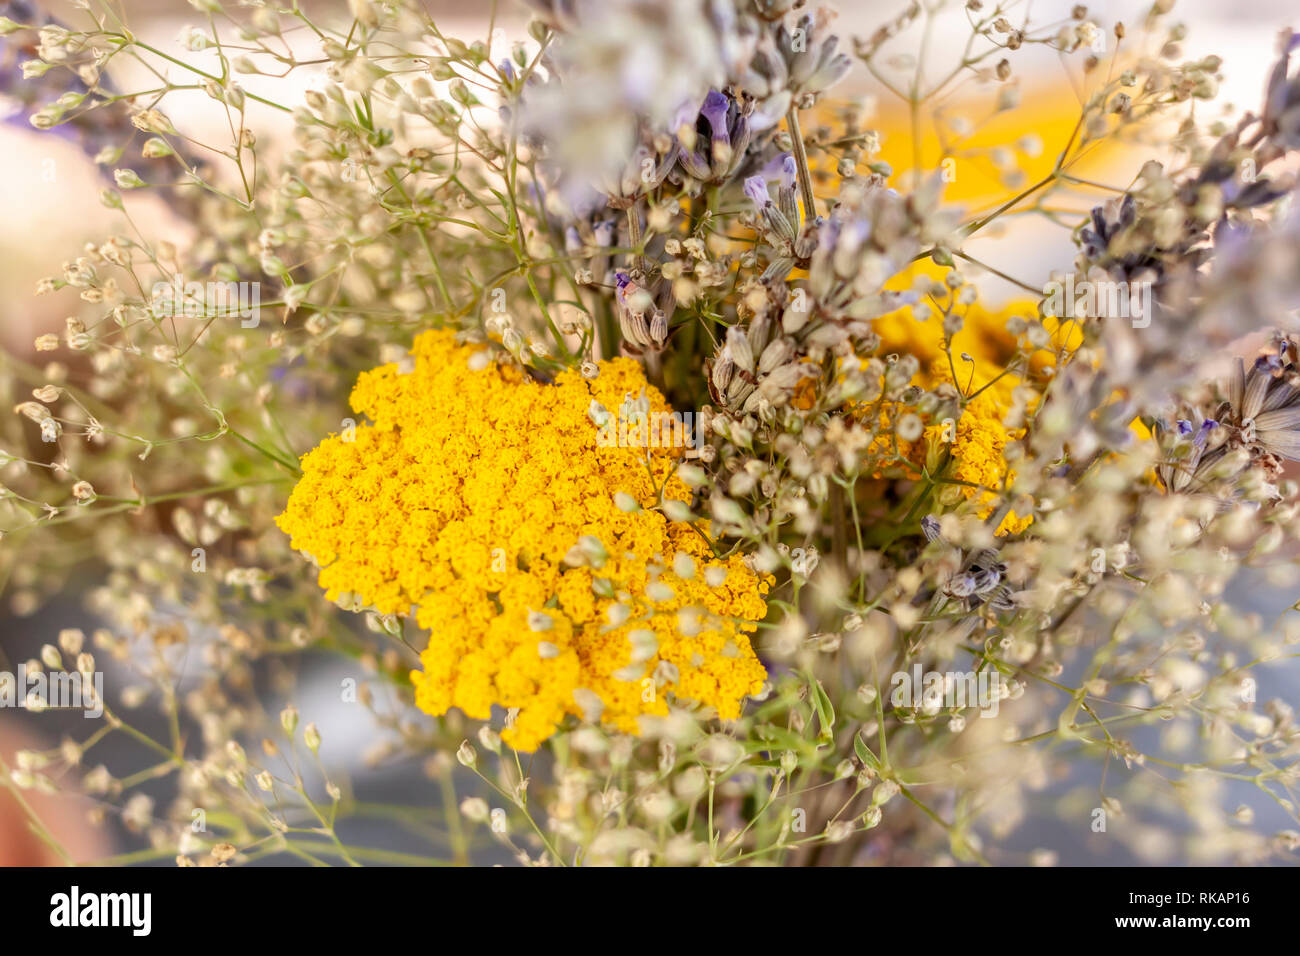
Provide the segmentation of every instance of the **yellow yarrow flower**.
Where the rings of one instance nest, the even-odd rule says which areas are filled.
[[[419,709],[440,716],[455,706],[474,719],[488,719],[493,704],[518,711],[502,739],[519,750],[533,751],[569,714],[595,716],[624,732],[638,733],[640,716],[668,714],[668,697],[695,702],[724,719],[737,718],[744,698],[761,690],[766,674],[747,637],[766,612],[764,596],[772,580],[755,575],[737,554],[720,561],[697,531],[654,510],[662,498],[688,501],[691,493],[676,475],[678,451],[666,448],[601,447],[592,402],[616,414],[626,397],[646,396],[653,414],[671,411],[633,359],[605,361],[593,381],[567,370],[550,386],[532,381],[516,368],[493,363],[483,346],[458,345],[451,331],[434,330],[416,337],[412,372],[391,364],[361,374],[351,397],[352,407],[374,423],[358,426],[350,441],[334,435],[302,458],[303,474],[277,524],[320,565],[319,583],[332,601],[341,597],[388,615],[411,612],[431,636],[413,680]]]
[[[1014,475],[1003,457],[1006,444],[1024,437],[1024,428],[1010,429],[1003,423],[1012,406],[1013,392],[1023,379],[1003,371],[1015,340],[1005,329],[1005,322],[1012,314],[1033,315],[1033,303],[1014,303],[993,312],[976,304],[964,311],[965,324],[952,343],[952,352],[961,356],[957,382],[943,344],[942,322],[937,317],[918,323],[907,308],[876,321],[874,328],[882,338],[881,350],[914,354],[922,363],[915,383],[930,389],[941,383],[953,384],[974,397],[965,403],[960,418],[951,423],[935,423],[926,428],[924,439],[914,443],[899,443],[901,452],[915,465],[934,471],[946,452],[952,459],[945,476],[961,484],[948,486],[956,496],[982,501],[979,517],[988,517],[994,511],[993,494],[975,488],[998,489]],[[1029,526],[1033,520],[1010,511],[997,528],[1000,534],[1016,534]],[[1041,349],[1031,357],[1030,368],[1035,375],[1052,362],[1053,352]],[[1079,338],[1072,327],[1052,327],[1068,348],[1076,346]]]
[[[994,511],[993,496],[990,492],[980,492],[975,488],[999,489],[1014,476],[1003,455],[1007,441],[1018,440],[1024,436],[1024,428],[1008,429],[1003,422],[1009,409],[1007,392],[998,388],[998,382],[965,403],[961,416],[954,423],[940,423],[927,427],[924,438],[909,449],[909,456],[917,466],[923,464],[932,472],[936,471],[945,452],[949,452],[953,460],[945,476],[963,484],[947,486],[963,498],[976,498],[983,503],[978,513],[984,519]],[[1000,523],[997,532],[1001,534],[1018,534],[1032,523],[1031,517],[1021,517],[1011,510]],[[946,361],[935,360],[929,371],[929,382],[935,383],[953,380]]]

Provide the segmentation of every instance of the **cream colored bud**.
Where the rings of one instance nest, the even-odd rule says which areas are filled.
[[[61,630],[58,635],[58,643],[63,652],[75,658],[81,652],[84,642],[84,633],[80,629],[70,628]]]
[[[501,737],[491,727],[484,725],[479,729],[478,738],[482,746],[489,751],[493,753],[499,753],[501,746]]]
[[[457,750],[457,759],[463,766],[472,768],[476,765],[477,757],[475,750],[468,741],[464,741]]]
[[[227,843],[219,843],[211,849],[210,854],[214,862],[219,864],[227,862],[234,858],[237,854],[237,849],[233,844]]]

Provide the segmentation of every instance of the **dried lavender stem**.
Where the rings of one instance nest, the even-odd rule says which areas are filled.
[[[810,221],[816,218],[815,200],[805,147],[798,118],[798,107],[792,104],[786,116],[788,129],[792,139],[792,151],[797,170],[797,177],[806,221]]]

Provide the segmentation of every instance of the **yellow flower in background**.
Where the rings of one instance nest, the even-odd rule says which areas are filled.
[[[411,372],[389,364],[360,375],[350,403],[374,423],[356,427],[355,436],[333,436],[302,458],[303,474],[277,524],[320,565],[319,583],[330,599],[392,615],[410,612],[431,635],[414,681],[418,707],[435,716],[456,707],[474,719],[488,719],[493,704],[518,711],[502,739],[519,750],[532,751],[570,714],[600,718],[624,732],[638,733],[638,717],[668,714],[668,696],[706,706],[725,719],[738,718],[744,697],[761,690],[766,674],[747,637],[767,611],[764,598],[771,579],[760,579],[737,555],[720,561],[697,531],[652,509],[663,499],[689,500],[690,492],[676,475],[678,451],[666,448],[602,447],[593,417],[644,394],[653,414],[671,411],[634,360],[619,358],[602,363],[595,380],[567,370],[551,385],[537,384],[512,367],[495,364],[483,346],[458,345],[451,331],[436,330],[416,337]]]
[[[923,466],[932,476],[946,456],[951,459],[941,476],[952,481],[947,498],[977,499],[983,503],[977,514],[987,518],[997,506],[993,492],[1014,477],[1004,458],[1005,445],[1024,436],[1024,428],[1008,428],[1005,423],[1013,404],[1013,393],[1023,378],[1005,371],[1015,352],[1016,341],[1004,325],[1012,315],[1032,316],[1034,304],[1022,301],[991,312],[976,303],[962,310],[965,322],[951,342],[951,359],[944,346],[943,321],[938,315],[918,322],[910,306],[875,321],[874,328],[881,338],[881,352],[912,354],[922,363],[914,383],[930,390],[946,382],[968,397],[957,420],[929,424],[922,438],[912,443],[899,441],[899,452],[915,466],[917,478]],[[999,534],[1017,533],[1028,527],[1032,520],[1009,513],[999,525]],[[1031,374],[1050,364],[1052,352],[1040,351],[1030,359]]]
[[[986,518],[996,507],[993,493],[970,486],[998,489],[1013,476],[1002,455],[1008,442],[1024,437],[1024,428],[1008,428],[1004,422],[1013,405],[1013,392],[1026,378],[1006,372],[1017,351],[1017,339],[1005,326],[1011,316],[1038,317],[1037,301],[1022,297],[1000,302],[982,296],[974,302],[957,308],[964,322],[946,350],[942,317],[932,311],[922,320],[911,305],[873,320],[872,328],[881,338],[880,354],[911,354],[921,362],[915,384],[929,390],[942,383],[954,384],[963,395],[974,395],[955,422],[930,424],[917,442],[897,441],[898,452],[915,466],[917,478],[923,466],[933,472],[946,453],[952,458],[942,477],[956,481],[948,495],[986,502],[977,513]],[[910,112],[891,98],[883,98],[871,125],[878,136],[878,148],[870,151],[871,158],[887,163],[893,171],[888,178],[901,189],[912,188],[914,171],[942,176],[944,201],[956,201],[971,217],[1001,205],[1026,186],[1051,174],[1060,154],[1075,137],[1078,112],[1060,109],[1061,100],[1073,96],[1069,84],[1063,79],[1045,82],[1026,94],[1015,109],[990,110],[990,102],[975,96],[945,106],[942,116],[922,114],[916,126]],[[1043,319],[1051,343],[1031,355],[1026,376],[1041,382],[1040,375],[1050,375],[1060,349],[1069,352],[1082,342],[1077,323]],[[1071,166],[1073,174],[1104,178],[1121,158],[1114,144],[1103,141],[1086,150]],[[949,270],[925,258],[912,264],[888,284],[897,291],[906,290],[920,274],[940,281]],[[1001,522],[999,533],[1021,532],[1032,520],[1011,513]],[[962,120],[962,110],[983,117],[976,125]],[[980,273],[979,266],[967,265],[969,272]]]
[[[1013,376],[1007,375],[965,402],[961,415],[955,422],[934,424],[926,428],[924,438],[910,448],[910,459],[919,466],[923,464],[934,475],[946,450],[951,456],[951,463],[942,476],[960,483],[948,486],[962,497],[984,502],[978,513],[983,518],[988,517],[995,509],[994,495],[975,488],[998,489],[1015,476],[1003,457],[1006,444],[1024,437],[1024,428],[1008,428],[1004,421],[1010,409],[1009,393],[1014,384]],[[1001,534],[1014,534],[1027,528],[1033,519],[1009,512],[996,530]],[[931,363],[927,379],[930,385],[953,381],[946,357]]]
[[[871,124],[879,133],[878,159],[888,163],[905,186],[909,170],[936,171],[945,178],[944,200],[959,202],[972,214],[1002,204],[1009,196],[1049,175],[1062,151],[1073,141],[1082,108],[1066,76],[1036,76],[1034,87],[1023,93],[1010,94],[1007,86],[991,96],[975,94],[957,98],[932,114],[922,112],[914,130],[908,106],[892,97],[881,97]],[[1085,178],[1104,177],[1118,166],[1131,163],[1118,143],[1107,139],[1094,143],[1073,161],[1070,172]],[[1018,102],[1013,109],[996,109],[996,99],[1009,94]],[[1071,103],[1074,108],[1062,108],[1062,103]]]

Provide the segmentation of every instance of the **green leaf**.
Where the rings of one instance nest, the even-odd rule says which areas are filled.
[[[879,760],[870,749],[862,738],[860,734],[855,734],[854,739],[854,749],[856,754],[865,766],[874,770],[878,770],[880,766]]]
[[[818,736],[819,743],[831,743],[833,739],[835,712],[829,697],[820,683],[810,673],[807,677],[815,709],[819,720],[820,728]]]
[[[760,739],[744,741],[744,746],[748,752],[755,753],[766,751],[793,751],[802,755],[810,753],[812,749],[808,740],[784,728],[769,727],[755,733]]]

